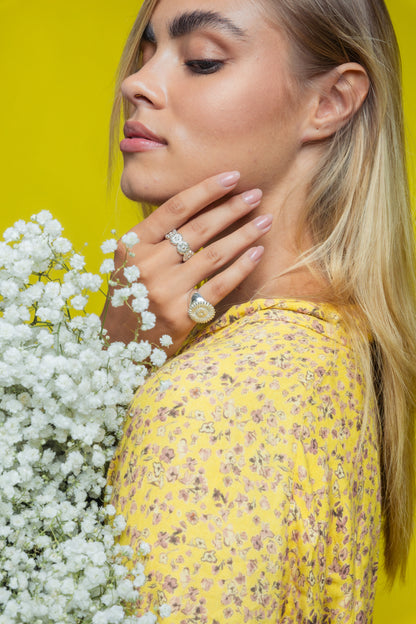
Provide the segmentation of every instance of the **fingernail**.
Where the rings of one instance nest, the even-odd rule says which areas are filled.
[[[259,246],[249,250],[248,254],[249,256],[252,261],[258,261],[262,256],[264,251],[264,247],[260,246]]]
[[[239,180],[240,176],[240,172],[236,171],[232,171],[234,172],[230,172],[224,173],[218,176],[218,183],[226,188],[231,187]]]
[[[270,229],[272,222],[273,218],[272,215],[268,214],[269,215],[263,215],[256,218],[253,221],[257,228],[264,231],[268,231]]]
[[[242,197],[245,202],[253,206],[259,203],[261,199],[263,194],[261,190],[259,189],[253,189],[242,194]]]

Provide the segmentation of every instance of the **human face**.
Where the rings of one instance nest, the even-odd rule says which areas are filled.
[[[123,192],[132,199],[158,205],[180,191],[212,175],[229,170],[240,170],[241,180],[238,191],[259,186],[265,192],[280,184],[289,175],[301,146],[303,108],[290,67],[289,45],[284,35],[251,0],[159,0],[142,42],[143,64],[139,70],[125,79],[122,85],[122,93],[129,103],[129,120],[145,125],[144,139],[129,138],[121,143],[125,164],[121,184]],[[149,131],[158,138],[157,142],[149,140]]]

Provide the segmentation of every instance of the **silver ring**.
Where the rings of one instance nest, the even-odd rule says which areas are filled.
[[[182,257],[182,261],[184,262],[190,259],[194,254],[189,245],[184,239],[180,233],[174,229],[164,236],[168,240],[175,246],[178,252]]]
[[[191,297],[190,304],[188,310],[188,316],[196,323],[206,323],[213,319],[215,315],[215,310],[214,306],[205,299],[198,291],[194,291]]]

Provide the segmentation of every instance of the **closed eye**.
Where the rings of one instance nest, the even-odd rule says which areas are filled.
[[[209,74],[214,73],[220,70],[224,66],[224,61],[212,59],[196,59],[196,60],[185,61],[185,66],[189,68],[192,73],[201,74]]]

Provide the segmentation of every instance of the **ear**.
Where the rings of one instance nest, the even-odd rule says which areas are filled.
[[[302,138],[303,143],[318,141],[330,137],[347,123],[361,107],[368,94],[370,83],[366,70],[359,63],[346,63],[315,79],[316,83],[312,90],[314,94],[311,101],[310,114]]]

